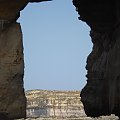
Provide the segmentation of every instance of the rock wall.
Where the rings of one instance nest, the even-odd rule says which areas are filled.
[[[0,0],[0,92],[0,119],[9,120],[7,119],[21,118],[25,118],[26,116],[26,99],[23,86],[24,65],[23,55],[23,51],[22,34],[20,24],[19,25],[16,21],[20,15],[20,11],[23,10],[26,5],[30,2],[35,2],[48,1],[50,0],[11,0]]]
[[[86,68],[88,72],[87,73],[87,83],[85,87],[83,89],[81,93],[81,99],[84,105],[85,111],[88,116],[97,117],[95,116],[105,115],[116,114],[114,115],[120,116],[120,2],[117,0],[105,1],[101,0],[95,0],[91,1],[87,0],[73,0],[73,3],[76,7],[76,9],[80,15],[79,19],[86,22],[91,28],[90,34],[93,45],[93,49],[89,56],[88,56]]]
[[[31,90],[26,92],[27,102],[27,117],[39,117],[44,118],[42,117],[53,118],[77,118],[81,117],[86,116],[83,109],[83,106],[80,100],[80,92],[78,91],[56,91],[38,90]]]
[[[4,30],[0,32],[0,115],[1,113],[5,113],[11,118],[17,118],[24,117],[26,113],[25,111],[26,105],[26,100],[24,92],[23,83],[24,65],[23,56],[23,52],[22,35],[21,28],[19,24],[17,23],[12,23],[7,30]]]

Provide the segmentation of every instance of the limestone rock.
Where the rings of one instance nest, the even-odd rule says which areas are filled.
[[[77,10],[79,15],[80,15],[79,19],[87,23],[91,28],[92,29],[99,31],[107,31],[114,28],[116,24],[117,21],[118,23],[118,20],[119,12],[116,11],[119,11],[120,5],[120,1],[118,0],[110,0],[112,1],[104,0],[91,0],[93,1],[87,0],[73,0],[73,4],[76,6],[76,10]],[[118,8],[115,7],[119,6],[118,7]]]
[[[25,118],[26,116],[26,100],[23,85],[24,66],[23,55],[23,51],[22,34],[20,26],[18,23],[16,23],[17,18],[20,16],[20,11],[30,2],[35,2],[50,1],[48,0],[0,0],[0,91],[1,89],[0,96],[0,119],[2,119],[1,116],[2,116],[7,119],[8,118]]]
[[[22,38],[22,34],[20,26],[18,23],[13,23],[15,24],[11,24],[8,29],[0,32],[0,113],[6,113],[11,118],[18,118],[25,117],[26,115],[26,110],[25,112],[26,106],[26,100],[24,92],[23,83],[24,66],[23,55],[23,49]]]
[[[85,111],[88,116],[97,117],[95,116],[105,115],[116,114],[114,115],[120,116],[120,1],[116,0],[107,1],[101,0],[95,0],[91,1],[87,0],[73,0],[73,4],[75,5],[77,10],[80,15],[81,20],[87,23],[91,28],[91,30],[90,34],[93,45],[93,49],[89,56],[88,56],[86,68],[87,70],[87,83],[85,87],[83,89],[81,93],[81,99],[83,103],[85,110]]]
[[[49,0],[0,0],[0,20],[7,20],[11,21],[11,22],[16,20],[20,15],[19,15],[21,10],[24,9],[25,6],[30,2],[38,2],[47,1],[51,1]]]
[[[42,117],[49,118],[67,118],[77,118],[81,117],[86,116],[83,109],[83,106],[80,100],[80,92],[78,91],[57,91],[39,90],[31,90],[26,92],[27,102],[27,117],[39,117],[44,118]]]

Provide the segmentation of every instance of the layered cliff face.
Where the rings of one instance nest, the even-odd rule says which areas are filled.
[[[95,118],[91,117],[87,117],[85,114],[83,107],[83,105],[81,101],[80,95],[80,91],[61,91],[53,90],[55,91],[45,90],[28,90],[30,91],[26,91],[27,103],[27,119],[24,120],[118,120],[118,117],[112,114],[113,115],[107,116],[102,116]],[[25,119],[20,119],[23,120]]]
[[[93,45],[93,49],[89,56],[88,56],[86,68],[88,72],[87,73],[87,83],[85,87],[83,89],[81,93],[81,99],[84,105],[85,113],[89,116],[95,117],[96,116],[114,114],[120,116],[120,23],[120,2],[117,0],[111,1],[95,0],[91,1],[87,0],[73,0],[73,3],[76,7],[76,9],[80,15],[81,20],[86,22],[91,28],[90,34]]]
[[[39,117],[44,118],[42,117],[49,118],[79,118],[85,116],[86,116],[84,112],[82,102],[80,100],[80,92],[78,91],[57,91],[39,90],[31,90],[26,92],[27,102],[27,117]]]

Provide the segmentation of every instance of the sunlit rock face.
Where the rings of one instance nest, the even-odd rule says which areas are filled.
[[[88,116],[96,117],[95,116],[114,114],[120,116],[120,1],[114,0],[115,1],[95,0],[91,0],[93,1],[87,0],[73,0],[73,3],[76,7],[76,9],[80,15],[80,19],[88,24],[91,28],[90,34],[93,45],[93,49],[89,56],[88,56],[86,68],[88,72],[87,73],[87,83],[85,87],[83,89],[81,93],[81,99],[84,105],[85,111]]]
[[[60,119],[67,118],[76,118],[76,119],[81,117],[86,116],[83,109],[83,105],[81,101],[80,100],[80,91],[57,91],[39,90],[31,90],[26,92],[27,102],[27,117],[37,117],[44,118],[42,117],[49,118],[62,118]]]

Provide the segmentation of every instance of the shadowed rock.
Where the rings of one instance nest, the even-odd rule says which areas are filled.
[[[16,22],[17,19],[20,15],[20,11],[23,10],[26,5],[30,2],[35,2],[50,1],[48,0],[0,0],[0,120],[5,120],[19,118],[26,118],[26,99],[23,86],[24,65],[23,49],[22,34],[21,28],[19,23]]]
[[[3,20],[15,21],[19,16],[21,10],[23,10],[28,3],[31,2],[39,2],[48,1],[52,1],[50,0],[0,0],[0,19]]]
[[[87,79],[87,83],[85,87],[83,89],[81,93],[81,99],[84,105],[85,111],[88,116],[97,117],[95,116],[105,115],[116,114],[114,115],[120,116],[120,1],[116,0],[110,0],[112,1],[104,0],[91,0],[93,1],[87,0],[73,0],[73,4],[75,5],[77,11],[80,16],[79,19],[85,22],[91,27],[91,31],[90,34],[93,45],[93,49],[89,56],[88,56],[86,68],[87,70],[87,76],[86,74]]]

